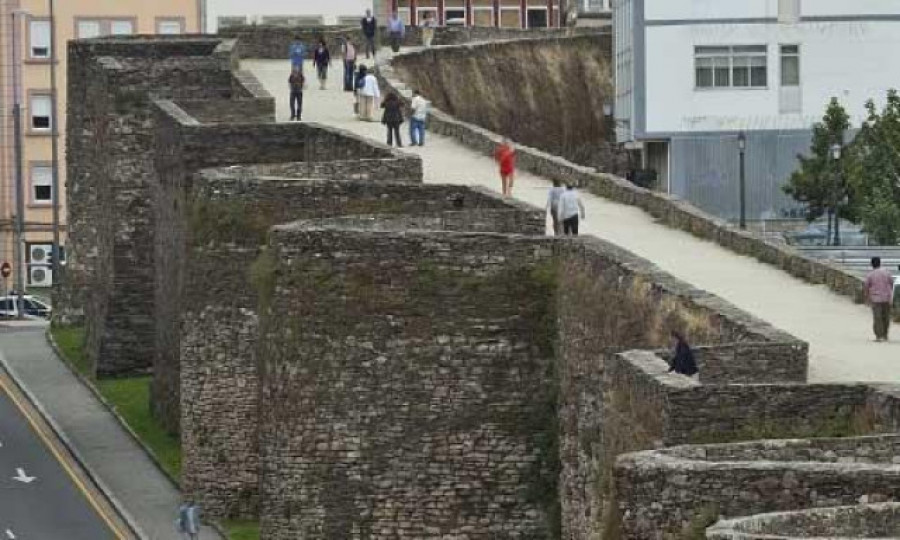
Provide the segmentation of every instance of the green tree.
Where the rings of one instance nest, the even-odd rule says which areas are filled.
[[[831,216],[846,216],[849,214],[847,206],[849,191],[842,172],[838,168],[844,166],[844,161],[835,162],[832,156],[832,145],[839,144],[843,149],[845,132],[850,128],[850,119],[848,114],[837,98],[832,98],[821,122],[814,125],[811,148],[808,156],[798,155],[801,167],[794,172],[783,189],[789,195],[806,206],[806,219],[812,221],[827,214],[829,219],[828,238],[831,239]]]
[[[853,144],[847,160],[848,181],[852,191],[852,198],[864,229],[881,245],[896,245],[900,239],[900,96],[896,90],[889,90],[885,106],[880,112],[871,99],[866,105],[868,116]]]

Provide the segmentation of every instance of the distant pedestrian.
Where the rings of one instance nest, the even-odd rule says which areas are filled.
[[[374,114],[377,103],[380,98],[380,91],[377,79],[371,72],[366,71],[361,81],[358,81],[359,111],[359,116],[362,121],[374,121]]]
[[[559,202],[561,197],[565,190],[559,180],[553,180],[553,185],[548,192],[548,196],[546,210],[550,214],[552,222],[553,232],[555,236],[561,236],[563,233],[561,220],[559,218]]]
[[[585,219],[585,208],[580,198],[574,188],[571,184],[567,184],[565,190],[560,196],[558,207],[559,218],[562,222],[563,234],[577,236],[579,233],[579,219]]]
[[[866,300],[871,307],[874,321],[873,327],[877,343],[888,340],[891,321],[891,312],[893,296],[893,278],[887,270],[881,267],[881,257],[872,257],[871,262],[872,270],[866,278],[864,285]]]
[[[399,128],[403,121],[402,104],[397,95],[392,92],[387,94],[385,99],[381,106],[384,110],[381,122],[387,127],[387,145],[392,146],[396,140],[396,147],[403,147]]]
[[[354,92],[354,73],[356,66],[357,53],[355,44],[348,38],[343,41],[342,47],[343,63],[344,71],[343,75],[344,91],[349,92]]]
[[[290,92],[290,101],[291,121],[301,121],[303,102],[303,92],[305,84],[305,78],[299,66],[294,66],[288,80]]]
[[[184,538],[190,540],[198,540],[201,526],[200,515],[200,510],[193,500],[188,500],[180,506],[178,513],[178,517],[176,521],[176,527],[178,532],[182,533]]]
[[[366,58],[369,59],[371,53],[372,57],[374,58],[376,54],[376,44],[377,22],[376,18],[372,14],[371,10],[367,8],[366,15],[361,20],[361,27],[365,40],[365,50]]]
[[[331,60],[330,53],[324,40],[320,40],[314,52],[313,59],[314,66],[317,70],[317,74],[320,85],[320,89],[326,89],[328,70]]]
[[[514,182],[516,154],[511,142],[509,139],[504,138],[495,150],[494,156],[499,165],[500,174],[502,186],[502,194],[505,196],[511,196]]]
[[[410,126],[410,137],[411,145],[416,146],[424,146],[426,120],[428,115],[430,104],[419,92],[418,90],[414,90],[410,106],[411,107]]]
[[[395,53],[399,52],[403,39],[404,39],[406,30],[404,22],[400,18],[398,12],[394,11],[389,20],[388,25],[389,39],[392,51]]]
[[[691,348],[682,334],[673,330],[671,334],[673,341],[673,355],[669,363],[669,372],[675,372],[675,373],[691,377],[695,375],[699,372],[693,352]]]
[[[291,44],[289,48],[289,54],[292,66],[292,68],[299,68],[302,74],[303,68],[303,64],[306,54],[306,49],[301,37],[298,35]]]
[[[427,48],[431,47],[435,33],[436,21],[432,13],[425,11],[423,17],[423,19],[420,25],[423,45]]]

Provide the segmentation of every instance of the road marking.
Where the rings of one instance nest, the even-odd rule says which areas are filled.
[[[11,392],[4,375],[0,375],[0,387],[24,416],[33,430],[53,455],[70,478],[96,512],[119,540],[125,540],[129,537],[123,534],[118,527],[106,513],[99,502],[95,500],[92,492],[87,488],[68,462],[66,458],[60,453],[17,395]]]
[[[8,539],[13,540],[17,537],[13,533],[10,529],[6,529],[5,533]]]
[[[27,476],[23,468],[16,468],[17,475],[11,478],[14,480],[27,484],[29,484],[37,478],[32,476]]]

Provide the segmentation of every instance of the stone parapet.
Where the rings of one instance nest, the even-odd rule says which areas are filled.
[[[732,520],[723,521],[708,529],[706,537],[712,540],[853,540],[897,537],[897,523],[900,523],[900,503],[891,503],[871,504],[815,509],[801,511],[764,514]]]

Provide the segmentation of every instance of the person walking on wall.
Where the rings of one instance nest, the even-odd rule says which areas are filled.
[[[354,73],[356,66],[356,62],[357,54],[355,45],[349,38],[345,38],[342,45],[343,65],[344,70],[343,75],[344,92],[354,92]]]
[[[674,353],[669,364],[669,373],[673,372],[690,377],[696,376],[699,372],[693,352],[683,335],[677,331],[673,330],[671,334],[674,343],[673,345]]]
[[[375,108],[380,97],[380,91],[377,79],[371,72],[366,71],[365,75],[362,79],[358,92],[359,96],[359,107],[360,119],[366,121],[374,121]]]
[[[585,208],[580,198],[574,188],[571,184],[567,184],[565,190],[560,196],[558,207],[559,218],[562,222],[563,234],[577,236],[579,233],[579,219],[585,219]]]
[[[376,18],[372,14],[371,10],[367,8],[366,15],[361,20],[361,27],[365,40],[365,49],[366,59],[369,59],[370,55],[374,58],[376,54],[376,44],[377,22]]]
[[[389,39],[392,51],[395,53],[399,52],[401,44],[405,36],[405,26],[403,22],[400,18],[398,12],[394,11],[389,20],[388,25]]]
[[[328,70],[331,60],[330,53],[324,40],[320,40],[314,52],[313,59],[314,67],[316,68],[321,91],[322,90],[326,89]]]
[[[421,25],[421,29],[423,45],[427,48],[430,48],[434,37],[436,22],[432,12],[425,12],[423,18]]]
[[[305,78],[302,73],[302,69],[298,66],[294,66],[288,80],[290,92],[290,101],[291,121],[301,121],[303,102],[303,92],[305,84]]]
[[[387,127],[387,145],[392,147],[395,139],[397,148],[403,147],[400,132],[400,126],[403,122],[402,104],[397,95],[392,92],[387,94],[385,99],[381,106],[384,110],[381,122]]]
[[[179,507],[178,513],[178,517],[176,521],[176,527],[186,540],[198,540],[201,526],[199,509],[193,500],[188,500]]]
[[[872,270],[865,279],[864,288],[866,300],[872,309],[874,322],[873,327],[877,343],[887,341],[891,322],[891,312],[893,296],[893,278],[888,270],[881,267],[881,257],[872,257],[871,262]]]
[[[411,109],[410,122],[410,144],[413,146],[424,146],[425,132],[425,127],[430,104],[420,93],[418,90],[414,90],[412,99],[410,105]]]
[[[514,182],[516,154],[511,142],[509,139],[504,138],[495,150],[494,156],[499,165],[502,188],[502,194],[505,196],[511,196]]]
[[[563,232],[561,225],[561,221],[559,218],[559,202],[561,197],[565,190],[559,180],[553,180],[553,184],[548,193],[548,198],[546,207],[546,211],[550,214],[552,222],[553,232],[554,236],[561,236]]]
[[[303,68],[303,64],[306,54],[306,49],[301,38],[298,34],[289,47],[289,55],[291,62],[293,68],[298,68],[302,74]]]

